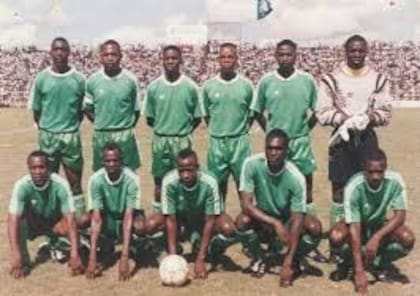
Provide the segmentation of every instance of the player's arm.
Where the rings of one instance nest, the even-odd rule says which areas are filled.
[[[168,253],[171,254],[176,254],[176,247],[177,227],[177,222],[176,215],[166,215],[165,218],[167,237]]]
[[[213,234],[213,230],[215,221],[215,215],[206,215],[205,218],[205,222],[202,233],[201,237],[201,241],[198,253],[195,264],[195,274],[197,278],[201,278],[203,279],[207,277],[207,271],[205,265],[205,261],[209,244]]]
[[[355,271],[355,276],[354,278],[356,289],[359,293],[363,294],[367,293],[367,287],[368,283],[366,277],[364,268],[363,263],[361,247],[361,223],[350,223],[350,235],[353,260]]]
[[[394,210],[394,215],[376,232],[373,235],[369,240],[366,245],[366,256],[368,261],[371,262],[373,261],[376,255],[378,249],[382,240],[388,235],[404,224],[406,215],[406,210]]]
[[[11,252],[11,266],[10,275],[17,279],[25,276],[25,272],[22,260],[22,255],[19,246],[20,241],[19,240],[19,226],[21,219],[21,215],[9,213],[8,216],[8,233],[9,241]]]
[[[388,124],[391,118],[392,104],[392,98],[389,92],[389,82],[383,74],[379,74],[376,81],[375,90],[373,96],[369,100],[369,111],[368,109],[369,124],[372,126],[383,126]]]
[[[100,209],[96,209],[91,211],[91,223],[90,250],[88,264],[87,268],[86,273],[87,278],[92,279],[96,276],[97,258],[97,252],[99,236],[101,231],[103,221],[102,218]]]
[[[72,275],[77,275],[83,273],[84,270],[81,259],[79,255],[78,246],[79,248],[79,241],[77,228],[74,213],[68,213],[63,215],[63,217],[66,221],[66,224],[69,225],[68,234],[70,242],[70,253],[69,266],[71,270]]]
[[[308,121],[308,126],[311,131],[316,125],[318,121],[316,116],[315,113],[312,113]]]
[[[128,261],[129,257],[129,248],[131,240],[132,229],[133,225],[133,209],[129,208],[128,207],[125,211],[123,221],[123,237],[121,253],[119,267],[119,280],[127,280],[129,277],[129,265]]]
[[[90,78],[88,78],[86,82],[85,95],[83,103],[83,112],[86,116],[90,122],[94,122],[95,115],[94,110],[94,97],[92,89],[92,83]]]

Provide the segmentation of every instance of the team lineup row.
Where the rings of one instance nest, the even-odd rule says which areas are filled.
[[[282,286],[290,286],[299,268],[299,257],[317,248],[322,231],[321,222],[316,218],[312,198],[312,174],[316,167],[311,147],[310,131],[317,122],[335,127],[329,150],[329,176],[332,183],[333,197],[330,216],[330,251],[339,258],[335,280],[345,279],[353,260],[356,289],[366,294],[367,286],[362,257],[378,270],[385,271],[391,261],[407,253],[414,243],[413,233],[404,226],[406,205],[404,184],[398,174],[386,171],[386,156],[379,150],[374,127],[388,124],[391,110],[386,78],[366,64],[367,42],[362,36],[354,35],[345,42],[346,61],[331,73],[326,73],[319,86],[309,74],[294,68],[297,46],[292,40],[284,40],[278,43],[275,54],[279,69],[264,76],[254,94],[252,84],[235,71],[238,57],[235,45],[230,43],[221,44],[219,54],[220,74],[205,82],[200,91],[193,81],[181,73],[182,54],[177,46],[166,46],[162,52],[164,74],[148,86],[141,112],[153,129],[152,150],[152,173],[155,183],[154,214],[145,219],[137,214],[139,184],[134,171],[141,165],[133,130],[140,115],[138,82],[130,72],[120,67],[121,51],[117,41],[109,40],[100,46],[100,57],[103,68],[85,81],[82,75],[68,65],[69,43],[63,38],[56,38],[51,45],[52,66],[39,74],[34,83],[30,103],[39,131],[39,147],[45,154],[38,152],[28,158],[30,174],[16,183],[9,211],[9,233],[12,249],[12,274],[16,277],[24,276],[24,261],[18,245],[25,239],[18,239],[20,220],[32,221],[32,237],[42,233],[68,234],[70,229],[72,248],[69,264],[76,274],[82,267],[77,251],[77,233],[74,227],[91,227],[89,264],[86,273],[88,277],[95,277],[97,247],[101,230],[112,240],[123,240],[119,271],[121,279],[128,278],[128,259],[131,231],[140,236],[149,235],[158,242],[166,228],[167,252],[176,253],[177,226],[182,221],[197,254],[195,268],[197,277],[206,277],[205,259],[215,262],[227,246],[240,241],[252,260],[249,271],[255,275],[263,274],[266,262],[259,243],[272,231],[286,250],[280,274]],[[93,123],[93,166],[95,173],[89,181],[87,198],[88,210],[87,214],[81,188],[82,159],[79,128],[84,113]],[[198,169],[197,157],[191,149],[190,136],[203,117],[208,125],[210,143],[207,160],[208,170],[215,178]],[[229,172],[233,174],[241,199],[242,213],[234,222],[223,210]],[[63,194],[55,198],[48,194],[53,184],[63,183],[55,173],[48,178],[41,168],[57,171],[61,161],[69,183],[76,210],[75,221],[72,216],[72,205],[59,189],[52,190]],[[265,155],[250,156],[251,151],[248,130],[254,119],[267,131]],[[385,220],[388,207],[394,210],[393,219]],[[361,254],[361,244],[366,244],[366,252]],[[354,260],[346,258],[352,249]],[[64,214],[66,220],[56,220]],[[59,222],[51,229],[52,221]],[[45,156],[50,157],[48,166]],[[358,174],[364,168],[365,174]]]

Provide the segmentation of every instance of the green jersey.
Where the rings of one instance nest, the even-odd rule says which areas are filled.
[[[253,96],[253,90],[252,83],[247,79],[237,74],[236,77],[229,81],[223,80],[219,75],[205,82],[202,88],[202,93],[205,116],[210,117],[209,126],[209,132],[212,137],[229,137],[242,135],[247,133],[249,128],[248,122],[250,115],[250,106]]]
[[[73,67],[65,73],[57,73],[53,71],[50,66],[37,75],[31,90],[31,94],[28,107],[35,112],[40,114],[39,123],[39,128],[54,133],[65,133],[78,131],[82,112],[83,99],[85,94],[85,77]]]
[[[15,184],[9,206],[9,213],[17,215],[22,215],[26,211],[30,211],[40,218],[46,220],[57,219],[64,214],[74,213],[75,211],[74,201],[72,195],[69,185],[66,180],[57,174],[52,173],[49,179],[44,186],[38,187],[33,183],[29,174],[19,179]]]
[[[173,170],[164,177],[162,185],[161,202],[162,214],[167,215],[181,215],[192,216],[217,215],[221,214],[224,210],[223,206],[223,202],[219,195],[219,191],[216,179],[207,173],[200,171],[197,183],[193,188],[187,188],[180,182],[180,178],[177,170]]]
[[[153,127],[154,133],[161,136],[185,136],[191,134],[193,130],[193,125],[194,119],[202,117],[203,112],[199,96],[198,86],[194,81],[182,74],[175,82],[169,82],[163,75],[152,82],[147,89],[143,112],[142,112],[146,118],[150,118],[154,120]]]
[[[350,179],[344,189],[344,210],[346,223],[365,223],[374,226],[378,226],[386,221],[388,212],[390,209],[399,210],[406,210],[407,208],[406,191],[404,182],[400,174],[389,170],[386,171],[384,180],[378,189],[375,190],[370,188],[362,172],[357,174]]]
[[[267,122],[267,132],[275,128],[279,128],[283,130],[288,134],[290,138],[295,138],[307,135],[309,131],[308,123],[309,117],[308,111],[315,109],[317,98],[317,92],[314,78],[308,73],[296,69],[293,74],[288,78],[284,78],[275,71],[264,76],[259,83],[256,95],[251,105],[251,109],[258,113],[263,114],[266,110],[268,119]]]
[[[257,207],[269,215],[280,218],[284,222],[288,221],[292,212],[302,213],[306,213],[306,185],[305,178],[294,164],[288,161],[285,162],[283,170],[275,174],[271,173],[264,153],[259,153],[246,159],[242,168],[240,180],[240,191],[254,194],[255,203]]]
[[[86,86],[85,110],[93,113],[95,117],[94,122],[94,129],[100,131],[108,131],[128,129],[133,127],[135,120],[135,112],[139,110],[139,101],[140,93],[137,79],[135,75],[129,71],[124,69],[116,77],[109,77],[103,69],[89,76]]]
[[[139,177],[132,171],[128,168],[124,167],[118,180],[114,181],[110,180],[106,171],[103,167],[90,177],[88,185],[88,210],[102,210],[107,214],[117,219],[123,219],[123,216],[126,209],[140,209],[140,194]]]

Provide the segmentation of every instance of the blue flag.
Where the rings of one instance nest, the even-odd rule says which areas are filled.
[[[269,0],[258,0],[257,5],[257,19],[260,20],[264,18],[273,11],[271,4]]]

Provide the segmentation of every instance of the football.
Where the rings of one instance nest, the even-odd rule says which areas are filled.
[[[187,283],[188,279],[189,270],[188,269],[188,264],[184,257],[178,255],[172,254],[174,255],[169,255],[163,258],[159,266],[159,274],[162,284],[166,286],[181,286]]]

